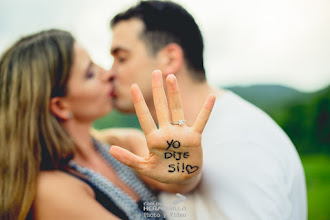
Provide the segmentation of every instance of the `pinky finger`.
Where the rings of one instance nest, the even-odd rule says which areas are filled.
[[[216,99],[215,95],[209,95],[206,100],[203,107],[198,116],[193,126],[193,129],[198,132],[201,133],[202,133],[208,120],[214,105]]]

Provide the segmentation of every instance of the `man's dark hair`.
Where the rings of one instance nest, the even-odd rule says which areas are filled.
[[[112,28],[121,21],[137,18],[141,20],[144,24],[144,29],[140,36],[144,41],[154,55],[160,50],[170,43],[176,43],[182,47],[187,67],[193,72],[194,76],[197,80],[205,81],[205,71],[203,61],[203,48],[204,50],[203,39],[200,30],[193,17],[181,6],[175,3],[168,1],[158,1],[151,0],[147,1],[141,1],[136,5],[123,12],[116,15],[111,21],[111,26]]]

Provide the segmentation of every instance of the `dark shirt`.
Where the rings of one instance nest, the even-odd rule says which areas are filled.
[[[124,213],[124,211],[119,208],[111,199],[96,187],[89,181],[75,174],[65,171],[69,174],[81,180],[87,184],[93,189],[95,196],[96,201],[98,201],[103,207],[116,216],[121,219],[128,220],[128,216]],[[139,208],[143,207],[143,203],[140,201],[138,202]]]

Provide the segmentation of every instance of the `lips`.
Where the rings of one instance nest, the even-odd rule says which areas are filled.
[[[114,89],[113,87],[110,91],[109,95],[110,97],[114,97],[115,95]]]
[[[112,89],[110,91],[109,95],[111,98],[115,98],[116,97],[115,88],[116,87],[112,87]]]

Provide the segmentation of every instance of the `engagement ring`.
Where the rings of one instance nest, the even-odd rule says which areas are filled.
[[[182,125],[187,121],[185,120],[180,120],[176,122],[172,122],[173,125]]]

